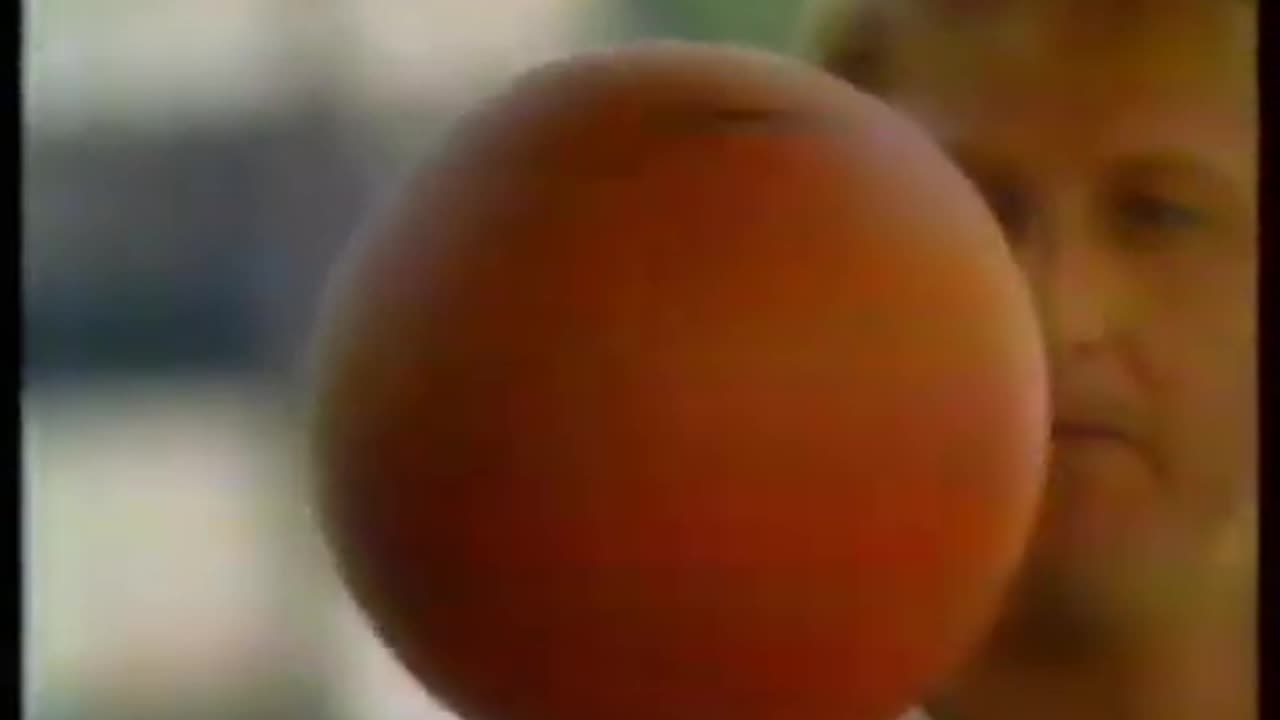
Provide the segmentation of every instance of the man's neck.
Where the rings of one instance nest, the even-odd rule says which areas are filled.
[[[1086,718],[1101,720],[1257,720],[1257,588],[1256,515],[1246,512],[1241,522],[1235,523],[1195,570],[1183,565],[1179,581],[1156,592],[1120,595],[1147,599],[1110,619],[1071,612],[1095,603],[1067,604],[1051,611],[1034,601],[1021,603],[1009,613],[993,637],[989,649],[958,679],[937,707],[934,720],[1076,720]],[[1110,606],[1117,613],[1121,603]]]
[[[1078,659],[1066,664],[1022,663],[1009,656],[977,664],[955,687],[948,697],[929,707],[931,720],[1077,720],[1084,717],[1100,720],[1189,720],[1212,717],[1216,720],[1256,720],[1256,638],[1251,622],[1181,627],[1152,637],[1142,644],[1098,653],[1091,662]]]
[[[1256,624],[1251,612],[1249,616],[1230,623],[1203,624],[1184,628],[1184,633],[1170,633],[1170,641],[1152,643],[1134,665],[1130,683],[1134,690],[1134,717],[1176,720],[1199,718],[1220,718],[1224,720],[1252,720],[1257,718],[1257,645]]]

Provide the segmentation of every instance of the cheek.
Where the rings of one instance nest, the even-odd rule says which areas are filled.
[[[1247,498],[1256,481],[1257,419],[1256,302],[1250,277],[1236,277],[1233,282],[1207,277],[1210,273],[1165,273],[1147,285],[1151,301],[1132,335],[1131,360],[1156,423],[1159,448],[1169,475],[1169,486],[1181,509],[1201,522],[1215,523]]]
[[[1207,253],[1168,253],[1160,257],[1132,261],[1130,276],[1135,295],[1130,329],[1138,347],[1140,377],[1146,378],[1157,401],[1164,397],[1198,416],[1197,426],[1210,411],[1216,421],[1237,426],[1256,417],[1257,319],[1256,257],[1215,257]]]

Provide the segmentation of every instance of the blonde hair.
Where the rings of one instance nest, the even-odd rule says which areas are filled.
[[[892,51],[908,21],[926,18],[951,26],[989,23],[991,12],[1002,10],[1023,10],[1049,3],[1044,0],[810,0],[798,24],[793,46],[799,56],[874,94],[886,94],[892,83],[891,71]],[[1100,31],[1129,32],[1147,22],[1153,14],[1199,6],[1199,11],[1234,4],[1256,11],[1257,0],[1054,0],[1071,4],[1072,12],[1097,13],[1094,17],[1080,19],[1080,24],[1096,26]]]

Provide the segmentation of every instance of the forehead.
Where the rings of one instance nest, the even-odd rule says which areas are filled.
[[[1085,2],[1036,3],[990,2],[974,15],[945,22],[939,15],[904,17],[893,55],[893,99],[943,141],[1034,159],[1045,169],[1108,162],[1113,156],[1172,151],[1205,156],[1206,160],[1247,173],[1256,154],[1257,107],[1254,48],[1255,14],[1235,0],[1168,0],[1168,13],[1144,13],[1125,18],[1111,1],[1112,23],[1093,22],[1088,13],[1104,12]]]

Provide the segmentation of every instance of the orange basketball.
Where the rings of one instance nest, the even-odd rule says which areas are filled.
[[[746,50],[662,42],[579,56],[533,72],[466,118],[445,151],[420,174],[344,262],[322,335],[316,432],[324,521],[346,580],[384,639],[426,688],[465,718],[476,720],[889,720],[930,690],[970,652],[988,627],[1023,550],[1040,494],[1047,443],[1046,373],[1030,299],[995,222],[977,193],[923,133],[880,102],[800,63]]]

